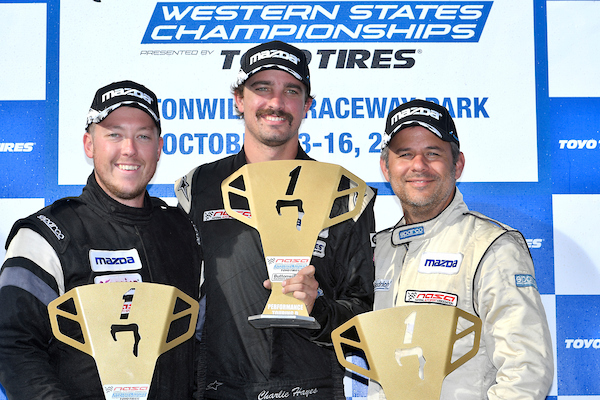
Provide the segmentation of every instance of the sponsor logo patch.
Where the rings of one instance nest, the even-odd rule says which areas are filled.
[[[268,390],[262,390],[257,396],[257,400],[287,399],[288,398],[308,398],[319,393],[318,388],[314,388],[306,389],[298,386],[289,390],[283,389],[276,392],[272,392]]]
[[[452,306],[457,306],[458,296],[454,294],[450,293],[434,291],[427,291],[407,290],[405,294],[405,302],[417,303],[436,304]]]
[[[535,279],[532,275],[528,274],[516,274],[515,277],[515,282],[517,287],[533,287],[537,290],[537,285]]]
[[[149,384],[140,384],[138,385],[103,385],[104,390],[107,399],[146,399],[149,391]]]
[[[313,255],[320,258],[324,258],[325,256],[326,242],[321,240],[317,240],[314,248]]]
[[[453,275],[459,272],[463,257],[463,255],[459,253],[430,253],[426,252],[421,257],[418,273],[433,274],[444,274]]]
[[[209,210],[204,212],[203,219],[204,222],[210,221],[221,220],[225,220],[234,219],[223,209],[218,210]],[[239,213],[248,218],[251,218],[251,212],[248,210],[237,209],[233,210]]]
[[[419,227],[415,227],[407,229],[401,230],[398,232],[398,236],[400,240],[401,240],[412,237],[420,236],[424,235],[424,227],[420,226]]]
[[[374,291],[389,291],[389,290],[391,286],[391,280],[389,279],[378,279],[374,281]]]
[[[137,97],[142,99],[148,103],[152,105],[153,100],[151,96],[139,90],[130,88],[118,88],[104,93],[102,96],[102,103],[114,97],[123,96],[125,95]]]
[[[428,116],[437,120],[441,119],[441,113],[431,109],[423,107],[410,107],[412,108],[405,109],[395,114],[391,119],[391,124],[393,124],[400,119],[413,115],[417,115]]]
[[[261,60],[271,58],[278,58],[282,59],[287,60],[295,64],[299,63],[300,59],[294,55],[289,53],[282,50],[267,50],[256,53],[250,57],[250,64],[253,64]]]
[[[97,284],[105,283],[120,282],[142,282],[142,278],[141,275],[136,273],[137,274],[115,274],[98,276],[94,278],[94,283]]]
[[[44,215],[41,214],[36,217],[45,224],[52,232],[56,237],[59,241],[65,238],[64,234],[62,232],[59,228],[54,222]]]
[[[273,282],[281,282],[287,279],[293,278],[301,269],[309,265],[310,261],[310,257],[284,257],[272,256],[270,257],[266,257],[266,262],[270,277]]]
[[[114,251],[104,250],[98,250],[90,249],[89,255],[90,265],[94,272],[103,272],[120,271],[137,270],[142,268],[142,264],[136,248],[128,250],[118,250]]]
[[[187,181],[187,176],[183,176],[180,181],[176,189],[176,191],[181,191],[186,200],[189,201],[189,193],[188,193],[190,185]]]
[[[207,385],[206,390],[213,390],[217,391],[220,386],[224,384],[220,382],[219,383],[216,379],[215,381]]]

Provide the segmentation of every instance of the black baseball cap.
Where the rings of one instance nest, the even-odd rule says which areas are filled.
[[[306,85],[308,95],[311,91],[310,76],[307,57],[303,51],[287,43],[280,41],[270,41],[251,48],[241,57],[241,66],[235,87],[242,85],[246,80],[256,73],[268,69],[279,69],[287,72]]]
[[[446,108],[438,104],[428,101],[416,99],[405,103],[396,108],[388,114],[385,131],[382,142],[381,149],[385,148],[393,138],[396,133],[405,128],[413,126],[421,126],[427,129],[446,142],[455,142],[460,148],[460,145],[453,119]]]
[[[86,129],[93,123],[99,123],[104,119],[113,111],[122,106],[135,107],[147,113],[153,120],[157,126],[159,135],[161,134],[160,117],[157,98],[153,92],[144,86],[135,82],[128,80],[123,81],[114,82],[97,90],[87,116]]]

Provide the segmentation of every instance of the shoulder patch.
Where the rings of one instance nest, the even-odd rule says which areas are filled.
[[[517,287],[532,287],[537,290],[537,286],[535,278],[530,274],[515,274],[515,283]]]
[[[40,214],[36,216],[36,218],[46,225],[54,235],[56,239],[60,241],[65,239],[65,235],[64,234],[54,221],[53,222],[50,218],[43,214]]]
[[[39,234],[59,253],[63,253],[69,244],[70,238],[68,233],[64,228],[60,226],[55,217],[51,212],[51,207],[46,207],[36,213],[15,222],[8,236],[6,243],[6,249],[20,228],[30,228]]]
[[[182,177],[175,182],[174,188],[176,196],[178,200],[179,204],[184,211],[188,214],[190,213],[192,202],[192,194],[191,187],[193,178],[196,168],[195,168],[186,175]]]

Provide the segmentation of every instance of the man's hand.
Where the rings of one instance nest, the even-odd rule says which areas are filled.
[[[309,265],[298,272],[297,275],[290,279],[288,279],[282,282],[283,294],[292,293],[295,298],[302,301],[305,305],[309,314],[311,313],[318,293],[318,289],[319,285],[315,278],[315,266]],[[271,289],[271,284],[270,280],[265,280],[263,284],[266,289]]]

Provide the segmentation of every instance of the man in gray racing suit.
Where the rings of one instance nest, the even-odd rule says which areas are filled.
[[[442,385],[441,399],[467,400],[472,399],[544,399],[552,382],[553,364],[550,335],[542,303],[536,285],[532,260],[526,243],[520,232],[468,209],[455,183],[464,168],[464,155],[460,152],[458,138],[452,118],[443,106],[420,100],[414,100],[397,107],[388,116],[381,158],[381,169],[401,203],[405,215],[396,226],[377,234],[375,255],[376,273],[374,310],[413,304],[438,304],[457,307],[482,319],[482,334],[478,354],[447,376]],[[369,382],[369,400],[385,399],[383,392],[377,383]],[[460,356],[472,347],[460,341],[453,351]]]

